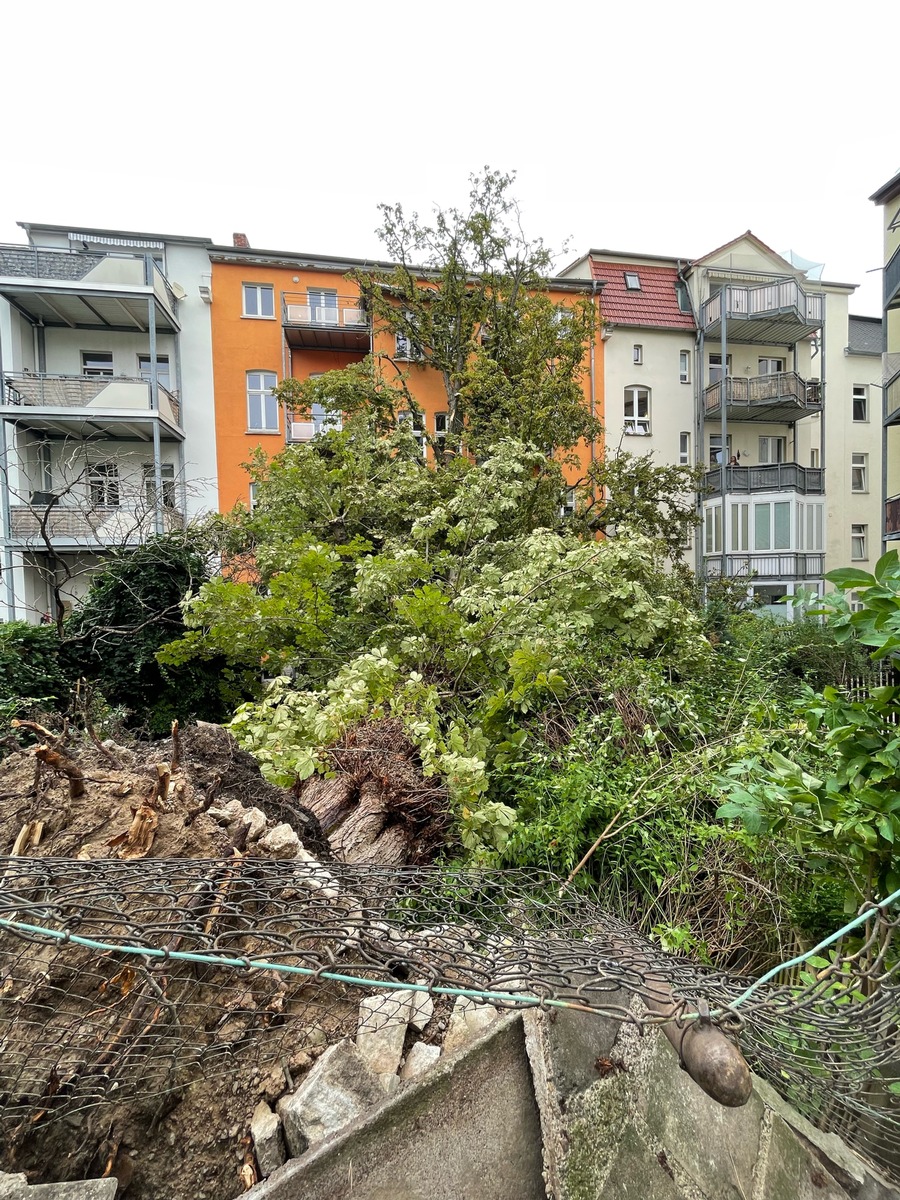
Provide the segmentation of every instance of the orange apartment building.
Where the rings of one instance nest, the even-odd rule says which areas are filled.
[[[385,330],[374,329],[357,291],[345,276],[354,269],[383,268],[392,265],[363,260],[253,249],[242,235],[235,235],[235,245],[210,247],[212,270],[212,337],[219,509],[226,512],[236,503],[250,502],[250,480],[244,467],[258,446],[271,458],[289,444],[308,440],[327,423],[337,423],[339,416],[322,411],[293,421],[277,404],[272,392],[276,383],[288,377],[304,379],[361,361],[370,352],[386,352],[396,359],[408,359],[409,387],[422,410],[427,433],[441,437],[446,417],[446,396],[441,378],[434,369],[413,360],[409,349]],[[585,405],[603,420],[603,343],[598,322],[594,343],[587,354],[582,380]],[[599,285],[585,280],[554,280],[548,294],[561,306],[586,293],[599,299]],[[581,469],[602,451],[597,443],[580,449]]]

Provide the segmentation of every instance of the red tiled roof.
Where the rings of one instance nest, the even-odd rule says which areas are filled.
[[[609,321],[621,324],[694,330],[694,323],[691,313],[682,311],[679,307],[675,285],[678,274],[676,267],[652,266],[642,263],[634,264],[605,262],[591,259],[592,278],[604,282],[600,300],[601,314]],[[625,272],[638,274],[641,285],[640,290],[628,290],[625,284]]]

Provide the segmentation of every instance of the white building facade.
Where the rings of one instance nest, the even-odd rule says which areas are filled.
[[[217,508],[208,239],[23,224],[28,244],[0,246],[0,464],[3,474],[0,495],[0,619],[52,620],[85,593],[92,572],[110,549],[137,544],[149,535],[182,527],[189,519]]]

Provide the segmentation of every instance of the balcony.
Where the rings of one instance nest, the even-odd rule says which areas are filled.
[[[286,340],[292,348],[335,350],[364,354],[369,353],[371,341],[371,329],[369,317],[359,297],[341,297],[331,293],[303,292],[283,294],[282,317]]]
[[[51,435],[65,436],[73,434],[73,417],[79,428],[85,427],[89,435],[132,440],[148,440],[151,419],[156,413],[152,406],[152,391],[150,382],[142,377],[59,375],[28,373],[11,373],[4,377],[0,408],[0,417],[29,428],[42,430]],[[180,406],[178,398],[159,384],[158,396],[161,437],[165,440],[180,440]]]
[[[10,505],[11,539],[36,550],[45,544],[41,526],[45,518],[47,535],[54,546],[88,547],[138,545],[156,532],[155,514],[147,507],[111,506],[83,507],[56,505]],[[184,528],[183,513],[173,508],[165,507],[162,511],[164,532],[170,532]]]
[[[725,467],[728,494],[741,494],[790,491],[805,495],[824,495],[824,468],[805,468],[795,462],[745,467],[737,466]],[[722,489],[722,466],[704,473],[704,486],[707,493],[713,495],[720,494]]]
[[[824,294],[805,292],[794,278],[749,286],[727,285],[703,304],[701,312],[702,326],[707,337],[711,338],[721,334],[723,313],[727,319],[727,340],[738,343],[756,343],[762,345],[790,345],[809,337],[821,328],[824,320]]]
[[[730,376],[711,384],[704,391],[705,414],[708,419],[721,419],[723,395],[726,399],[727,420],[788,423],[822,411],[822,389],[819,381],[805,381],[794,372],[781,372],[751,377]]]
[[[178,329],[176,293],[150,255],[88,252],[46,247],[0,244],[0,294],[35,323],[40,322],[46,327],[89,329],[148,333],[152,306],[157,332],[175,333]]]
[[[882,373],[884,401],[885,425],[895,425],[900,423],[900,353],[895,352],[882,354]]]
[[[824,553],[771,552],[760,553],[729,554],[726,558],[726,573],[729,577],[784,580],[789,579],[797,580],[821,578],[824,571]],[[709,577],[722,575],[722,554],[705,556],[706,572]]]
[[[885,502],[885,538],[892,539],[900,538],[900,495],[888,498]]]
[[[884,268],[883,283],[884,309],[896,308],[900,303],[900,248],[893,255]]]

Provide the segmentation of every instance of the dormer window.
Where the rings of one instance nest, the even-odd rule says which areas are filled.
[[[627,290],[641,290],[640,275],[636,272],[624,272],[625,285]]]

